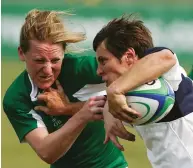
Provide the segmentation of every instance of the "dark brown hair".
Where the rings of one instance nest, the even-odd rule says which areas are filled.
[[[146,50],[153,47],[153,41],[151,35],[151,33],[147,27],[145,27],[143,21],[133,18],[133,14],[129,15],[125,15],[120,18],[116,18],[111,21],[98,32],[93,41],[93,47],[94,51],[96,51],[99,45],[103,42],[104,42],[106,49],[107,49],[115,56],[119,59],[121,58],[124,53],[129,49],[127,48],[133,48],[138,56],[139,58],[143,57],[145,50]]]

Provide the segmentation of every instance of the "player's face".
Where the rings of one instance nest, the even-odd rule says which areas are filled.
[[[30,46],[29,51],[25,52],[24,54],[20,47],[19,50],[18,48],[20,58],[23,62],[24,60],[26,64],[27,73],[28,72],[32,80],[38,87],[42,89],[46,89],[48,88],[54,83],[58,76],[61,70],[61,66],[64,55],[64,52],[62,44],[53,44],[46,42],[41,42],[33,40],[31,41],[30,42]]]
[[[105,81],[108,87],[108,85],[109,85],[121,75],[126,71],[128,70],[129,66],[126,61],[125,62],[124,55],[121,59],[121,60],[118,59],[111,53],[105,48],[104,43],[101,43],[97,49],[96,51],[96,55],[98,63],[98,65],[97,74],[102,77],[103,81]]]

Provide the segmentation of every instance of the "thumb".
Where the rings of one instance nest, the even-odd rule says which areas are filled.
[[[48,102],[48,96],[44,93],[45,94],[41,94],[37,96],[38,101],[41,101]]]
[[[35,105],[34,110],[39,111],[40,111],[44,112],[48,114],[49,112],[49,108],[45,106],[36,106]]]
[[[56,80],[56,86],[59,93],[64,94],[64,92],[63,88],[60,83],[59,80]]]

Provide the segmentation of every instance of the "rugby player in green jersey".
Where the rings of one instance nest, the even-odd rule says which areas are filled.
[[[33,10],[29,12],[21,29],[20,38],[20,44],[18,51],[20,60],[25,62],[26,68],[13,82],[6,92],[3,102],[3,108],[20,141],[29,143],[30,145],[41,159],[50,164],[52,168],[125,168],[128,166],[121,151],[111,142],[104,145],[103,142],[105,137],[104,124],[102,120],[102,113],[105,100],[104,96],[93,97],[86,102],[80,102],[72,95],[87,84],[93,84],[102,83],[101,78],[96,75],[97,62],[94,57],[79,57],[68,55],[64,55],[67,43],[73,43],[81,41],[85,39],[84,34],[72,32],[68,31],[59,15],[66,14],[63,12]],[[43,92],[48,92],[49,88],[54,85],[58,86],[56,79],[61,83],[68,97],[62,99],[69,103],[67,108],[56,115],[45,113],[39,110],[35,110],[34,107],[41,105],[42,102],[37,101],[37,96]],[[74,116],[70,117],[67,113],[71,114],[76,113]],[[77,102],[70,105],[69,101]]]

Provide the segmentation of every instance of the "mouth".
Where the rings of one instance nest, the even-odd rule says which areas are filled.
[[[108,79],[104,78],[101,79],[106,83],[108,83]]]
[[[48,76],[40,76],[40,79],[44,81],[50,81],[48,80],[52,79],[52,75]]]
[[[106,76],[101,76],[103,81],[106,82],[108,80],[104,77]]]

